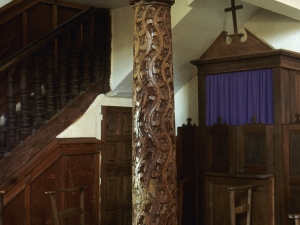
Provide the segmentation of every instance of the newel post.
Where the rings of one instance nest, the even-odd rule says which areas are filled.
[[[133,80],[133,163],[132,167],[133,179],[132,183],[133,197],[133,225],[143,224],[147,225],[154,224],[164,224],[173,225],[177,224],[177,186],[176,163],[175,128],[174,101],[173,73],[172,62],[172,44],[170,11],[174,0],[159,0],[155,1],[147,0],[131,0],[130,2],[134,7],[135,16],[134,27],[134,57]]]

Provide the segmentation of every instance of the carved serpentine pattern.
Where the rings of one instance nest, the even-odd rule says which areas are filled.
[[[133,224],[140,224],[177,225],[177,219],[176,212],[177,204],[176,169],[176,161],[174,113],[174,96],[172,62],[172,53],[170,13],[170,6],[162,4],[155,5],[141,5],[135,7],[134,67],[133,94],[133,201]]]

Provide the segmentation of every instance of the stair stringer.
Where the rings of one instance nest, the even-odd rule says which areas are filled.
[[[56,137],[59,134],[72,124],[85,113],[88,108],[102,91],[102,81],[100,80],[93,85],[58,114],[54,117],[34,134],[29,137],[0,162],[0,190],[4,190],[8,191],[19,183],[23,189],[26,184],[24,178],[26,175],[26,168],[28,167],[46,152],[45,149],[55,149],[58,144]]]

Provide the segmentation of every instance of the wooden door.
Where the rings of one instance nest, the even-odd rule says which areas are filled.
[[[101,156],[101,188],[100,192],[101,200],[101,224],[110,225],[132,225],[132,181],[131,177],[132,145],[132,109],[127,107],[116,107],[102,106],[102,112],[103,116],[102,123],[102,140],[105,144]]]

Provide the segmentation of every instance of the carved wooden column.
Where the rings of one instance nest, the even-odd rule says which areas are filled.
[[[176,212],[177,204],[176,159],[174,117],[174,98],[172,56],[172,45],[171,28],[170,9],[174,1],[170,0],[160,0],[156,1],[144,0],[132,0],[130,4],[134,4],[135,15],[134,42],[133,97],[133,184],[133,224],[164,224],[172,225],[177,224],[177,217]]]

